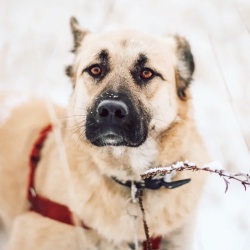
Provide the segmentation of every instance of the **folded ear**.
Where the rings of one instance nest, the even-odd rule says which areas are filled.
[[[178,36],[174,36],[174,38],[176,42],[176,51],[177,59],[176,74],[176,78],[178,95],[182,100],[186,100],[187,98],[187,89],[191,82],[193,73],[195,68],[194,60],[192,55],[190,46],[188,42],[184,37]]]
[[[71,17],[70,21],[70,25],[73,36],[74,42],[74,47],[72,51],[74,53],[76,53],[78,48],[79,48],[83,39],[89,32],[85,30],[82,29],[79,24],[76,18],[75,17]]]

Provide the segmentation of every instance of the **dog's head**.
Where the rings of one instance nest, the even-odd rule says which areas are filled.
[[[72,79],[74,90],[72,98],[72,126],[76,125],[76,131],[80,140],[86,140],[96,146],[118,146],[137,147],[143,144],[150,135],[159,136],[161,132],[167,130],[176,119],[178,115],[178,103],[185,103],[188,98],[188,89],[194,69],[193,57],[188,42],[183,38],[178,36],[166,37],[157,37],[135,31],[118,31],[100,34],[93,34],[80,28],[76,19],[72,17],[71,26],[74,42],[75,63],[71,66],[67,67],[66,72]]]

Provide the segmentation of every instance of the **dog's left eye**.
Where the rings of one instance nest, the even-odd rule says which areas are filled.
[[[149,80],[153,78],[155,74],[154,71],[148,68],[144,68],[146,69],[143,69],[140,75],[141,79],[145,80]]]

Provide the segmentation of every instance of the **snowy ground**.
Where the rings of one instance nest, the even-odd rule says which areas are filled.
[[[206,142],[213,160],[219,161],[227,170],[235,172],[242,170],[250,172],[250,109],[250,34],[250,0],[212,0],[208,1],[190,0],[185,1],[177,0],[125,0],[74,0],[68,1],[56,0],[52,1],[12,0],[6,1],[0,0],[0,90],[12,89],[20,91],[36,93],[43,95],[48,93],[55,101],[66,103],[70,90],[70,82],[64,74],[64,66],[71,62],[72,56],[69,52],[72,46],[72,42],[68,23],[70,16],[75,15],[84,27],[93,31],[100,31],[126,27],[134,28],[158,34],[169,33],[179,33],[187,37],[191,43],[196,62],[196,71],[192,88],[198,126]],[[206,187],[199,214],[195,246],[195,250],[245,250],[250,249],[250,191],[244,192],[243,187],[235,183],[231,184],[228,192],[224,194],[225,185],[218,177],[212,175]],[[0,110],[0,114],[4,114],[4,110]]]

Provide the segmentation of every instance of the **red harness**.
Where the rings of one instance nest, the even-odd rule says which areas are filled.
[[[35,142],[31,151],[29,161],[29,165],[30,169],[28,183],[28,190],[27,197],[30,203],[30,211],[33,211],[51,219],[70,225],[76,225],[74,218],[72,213],[67,206],[52,201],[36,193],[34,185],[34,181],[35,171],[41,157],[41,150],[43,146],[48,134],[52,129],[52,125],[49,125],[42,130],[41,129],[39,136]],[[161,237],[157,237],[155,238],[151,238],[152,248],[154,250],[159,250],[161,242]],[[85,229],[90,230],[91,228],[86,225],[81,220],[81,226]],[[148,250],[147,242],[144,240],[143,246],[143,250]]]

